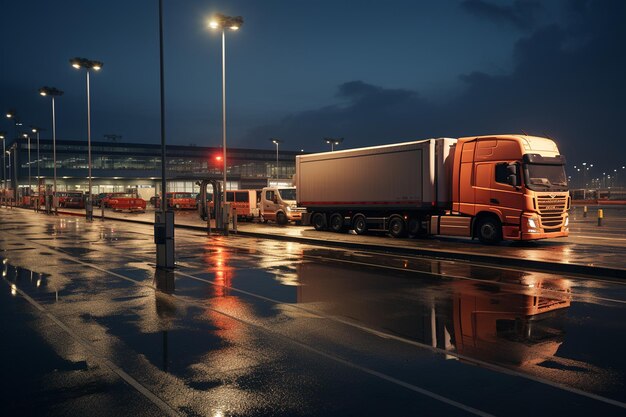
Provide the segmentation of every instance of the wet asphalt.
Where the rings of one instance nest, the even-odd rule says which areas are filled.
[[[299,226],[292,224],[281,226],[270,223],[239,221],[238,233],[261,238],[274,238],[308,244],[318,244],[337,247],[361,247],[369,250],[373,248],[400,253],[488,263],[500,263],[503,258],[512,265],[516,262],[518,267],[548,270],[560,272],[583,273],[626,278],[626,205],[609,206],[589,206],[585,217],[582,206],[573,206],[570,211],[570,237],[524,242],[506,241],[487,248],[476,239],[448,237],[408,238],[394,239],[381,233],[358,236],[354,232],[340,233],[315,231],[311,226]],[[105,218],[150,223],[154,222],[154,208],[149,207],[146,213],[116,212],[107,208],[104,212]],[[196,210],[175,210],[176,226],[206,230],[206,222],[201,221]],[[68,213],[84,216],[84,209],[63,209],[63,213]],[[601,226],[597,226],[598,209],[603,209],[604,216]],[[93,213],[99,217],[102,212],[99,208]]]
[[[155,249],[150,226],[109,221],[88,223],[79,218],[38,216],[25,211],[0,209],[0,255],[3,279],[0,283],[2,401],[0,415],[204,415],[208,416],[387,415],[624,415],[626,407],[624,337],[626,282],[522,271],[505,266],[480,266],[467,263],[374,253],[233,236],[226,238],[185,230],[176,230],[178,266],[174,272],[154,272]]]

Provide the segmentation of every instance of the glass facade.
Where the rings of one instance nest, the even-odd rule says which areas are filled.
[[[155,187],[160,176],[161,162],[161,150],[160,145],[121,143],[92,142],[92,173],[94,192],[123,191],[117,189],[133,186]],[[290,180],[295,173],[295,157],[300,152],[279,151],[277,165],[275,148],[259,150],[249,149],[228,148],[227,161],[228,189],[247,188],[258,185],[266,184],[269,179],[278,179]],[[167,174],[171,191],[191,192],[197,191],[196,180],[208,178],[222,179],[222,149],[217,147],[175,146],[167,146]],[[87,145],[84,141],[57,140],[57,176],[59,189],[85,189],[87,182],[86,178],[88,168]],[[40,139],[39,160],[37,154],[37,142],[31,138],[30,149],[30,172],[31,182],[35,187],[38,166],[42,181],[50,180],[53,176],[53,166],[52,143],[51,139]],[[10,146],[16,159],[14,170],[20,187],[28,184],[29,168],[28,145],[26,139],[19,139]]]

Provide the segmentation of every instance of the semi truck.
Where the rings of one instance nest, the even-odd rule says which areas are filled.
[[[352,229],[358,234],[385,232],[394,237],[442,235],[478,238],[482,243],[494,244],[504,239],[524,241],[568,236],[568,211],[570,203],[564,158],[553,140],[542,137],[512,134],[453,138],[439,138],[339,151],[296,156],[297,205],[308,209],[301,218],[304,225],[312,225],[317,230],[344,232]]]

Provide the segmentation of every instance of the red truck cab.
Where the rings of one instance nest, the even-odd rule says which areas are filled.
[[[567,179],[564,168],[565,160],[552,140],[545,138],[522,135],[498,135],[460,138],[456,145],[452,167],[452,214],[471,216],[474,220],[475,234],[496,240],[530,240],[568,236],[568,211],[570,204]]]

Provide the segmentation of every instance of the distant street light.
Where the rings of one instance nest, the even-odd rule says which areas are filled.
[[[53,144],[53,208],[56,214],[57,188],[57,172],[56,149],[56,127],[55,104],[55,97],[60,97],[64,92],[53,87],[45,86],[39,89],[39,94],[44,97],[47,96],[51,97],[52,105],[52,122]]]
[[[5,152],[8,156],[8,162],[7,166],[11,183],[13,186],[13,177],[10,172],[11,172],[11,153],[10,149],[8,150],[5,151]]]
[[[5,153],[6,155],[6,147],[5,143],[6,137],[6,132],[0,132],[0,139],[2,140],[3,146],[2,160],[3,164],[3,189],[6,190],[7,186],[7,181],[6,162],[6,158]]]
[[[25,132],[22,136],[27,139],[28,162],[28,178],[29,194],[28,194],[30,197],[32,190],[31,169],[31,145],[30,136],[26,133]]]
[[[276,145],[276,176],[277,180],[279,178],[278,174],[279,148],[279,144],[282,143],[283,143],[283,141],[275,138],[270,138],[269,140]]]
[[[344,139],[345,138],[324,138],[323,140],[326,144],[330,144],[331,146],[331,151],[334,151],[334,147],[342,143]]]
[[[223,178],[224,186],[223,201],[226,205],[227,169],[227,157],[226,153],[227,149],[226,144],[226,82],[225,51],[225,30],[228,29],[235,31],[239,29],[243,24],[243,18],[240,16],[233,17],[220,14],[216,14],[209,22],[209,28],[214,29],[221,30],[222,38],[222,109],[223,115],[222,119],[223,129]]]
[[[86,206],[86,217],[87,221],[93,221],[93,211],[92,204],[93,200],[92,193],[92,171],[91,148],[91,132],[90,109],[90,74],[91,70],[97,71],[101,70],[103,63],[99,61],[91,60],[77,57],[70,60],[72,67],[79,69],[84,68],[86,71],[87,106],[88,141],[88,186],[89,192]]]
[[[36,134],[37,152],[37,188],[38,194],[40,191],[40,184],[41,180],[40,175],[40,132],[44,130],[43,129],[38,127],[31,126],[31,131]]]
[[[11,119],[13,120],[15,128],[16,127],[23,125],[22,124],[19,119],[15,111],[16,110],[9,110],[6,114],[6,118]]]

